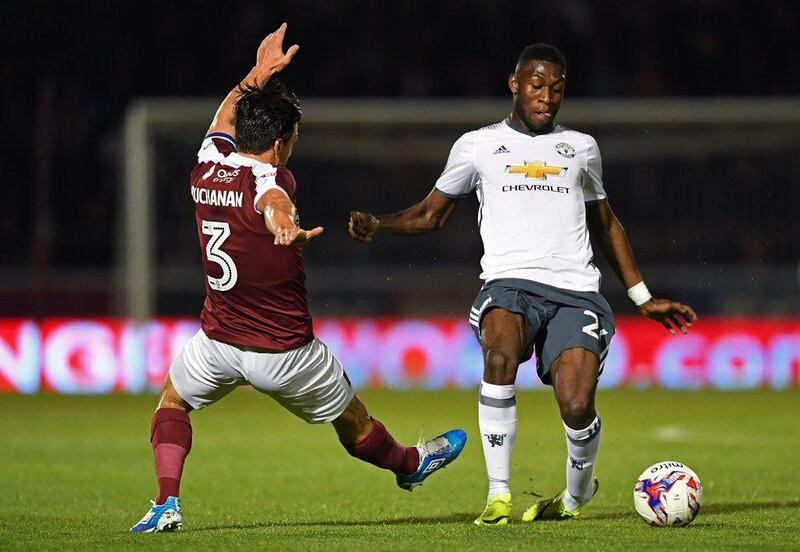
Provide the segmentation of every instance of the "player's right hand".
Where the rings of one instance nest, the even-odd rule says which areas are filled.
[[[294,227],[290,229],[280,229],[275,236],[274,244],[284,246],[303,246],[310,242],[312,239],[323,233],[324,229],[323,227],[316,227],[311,230],[304,230],[298,227]]]
[[[371,241],[374,234],[380,226],[380,222],[377,218],[370,214],[352,210],[348,224],[348,230],[351,236],[356,239],[363,242],[367,242]]]
[[[256,67],[272,74],[282,71],[290,62],[299,49],[299,45],[295,44],[290,47],[284,54],[283,49],[283,41],[287,27],[287,23],[282,23],[278,29],[263,39],[257,51]]]

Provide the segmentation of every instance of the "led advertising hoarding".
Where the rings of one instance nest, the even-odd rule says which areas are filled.
[[[199,327],[196,319],[157,319],[143,324],[113,319],[0,320],[0,393],[36,393],[95,394],[158,390],[173,358]],[[780,389],[800,385],[800,319],[712,319],[699,321],[688,336],[672,336],[659,325],[639,318],[621,318],[600,381],[601,388],[619,386],[737,390],[764,387]],[[481,351],[467,322],[461,319],[321,319],[316,321],[315,332],[339,358],[356,387],[421,388],[434,389],[444,387],[475,388],[481,378]],[[518,385],[524,388],[540,388],[533,360],[520,367]]]

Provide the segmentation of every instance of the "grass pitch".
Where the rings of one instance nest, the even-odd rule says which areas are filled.
[[[485,504],[485,479],[476,418],[475,392],[362,392],[367,407],[403,442],[414,442],[422,426],[430,437],[452,427],[464,427],[471,438],[459,460],[411,494],[395,488],[392,475],[352,459],[341,448],[330,426],[309,426],[289,415],[267,397],[243,390],[209,409],[193,414],[194,448],[186,464],[183,483],[184,531],[172,534],[131,535],[126,531],[144,514],[155,489],[148,435],[154,396],[112,397],[0,396],[0,549],[59,550],[91,549],[182,550],[212,549],[341,550],[577,550],[800,549],[800,431],[800,390],[781,392],[723,393],[616,390],[601,392],[598,401],[605,428],[598,465],[600,492],[580,518],[567,522],[514,523],[507,527],[475,527],[471,522]],[[519,393],[520,427],[514,452],[512,487],[517,517],[540,495],[552,494],[564,487],[564,438],[552,396],[547,392]],[[705,486],[704,510],[691,526],[677,529],[652,529],[632,509],[632,486],[637,475],[651,463],[667,459],[683,461],[697,472]]]

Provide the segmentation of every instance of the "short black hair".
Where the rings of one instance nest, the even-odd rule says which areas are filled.
[[[234,125],[238,150],[243,153],[260,154],[268,150],[276,139],[289,140],[293,133],[295,125],[301,120],[302,115],[299,100],[279,79],[272,78],[262,87],[243,85],[237,90],[239,95],[234,111]]]
[[[554,46],[543,43],[537,43],[528,46],[522,50],[517,61],[517,68],[523,66],[533,60],[538,60],[551,62],[563,66],[565,74],[567,67],[567,60],[563,53]]]

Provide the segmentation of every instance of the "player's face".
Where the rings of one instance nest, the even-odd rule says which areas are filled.
[[[290,137],[286,142],[283,142],[281,147],[278,152],[278,161],[281,166],[286,166],[291,155],[294,146],[298,139],[299,133],[299,125],[295,124],[292,135]]]
[[[518,68],[509,78],[509,87],[513,95],[514,113],[527,128],[535,132],[545,132],[551,130],[554,124],[555,117],[560,107],[564,95],[565,79],[564,68],[559,64],[547,61],[533,60],[525,65]]]

